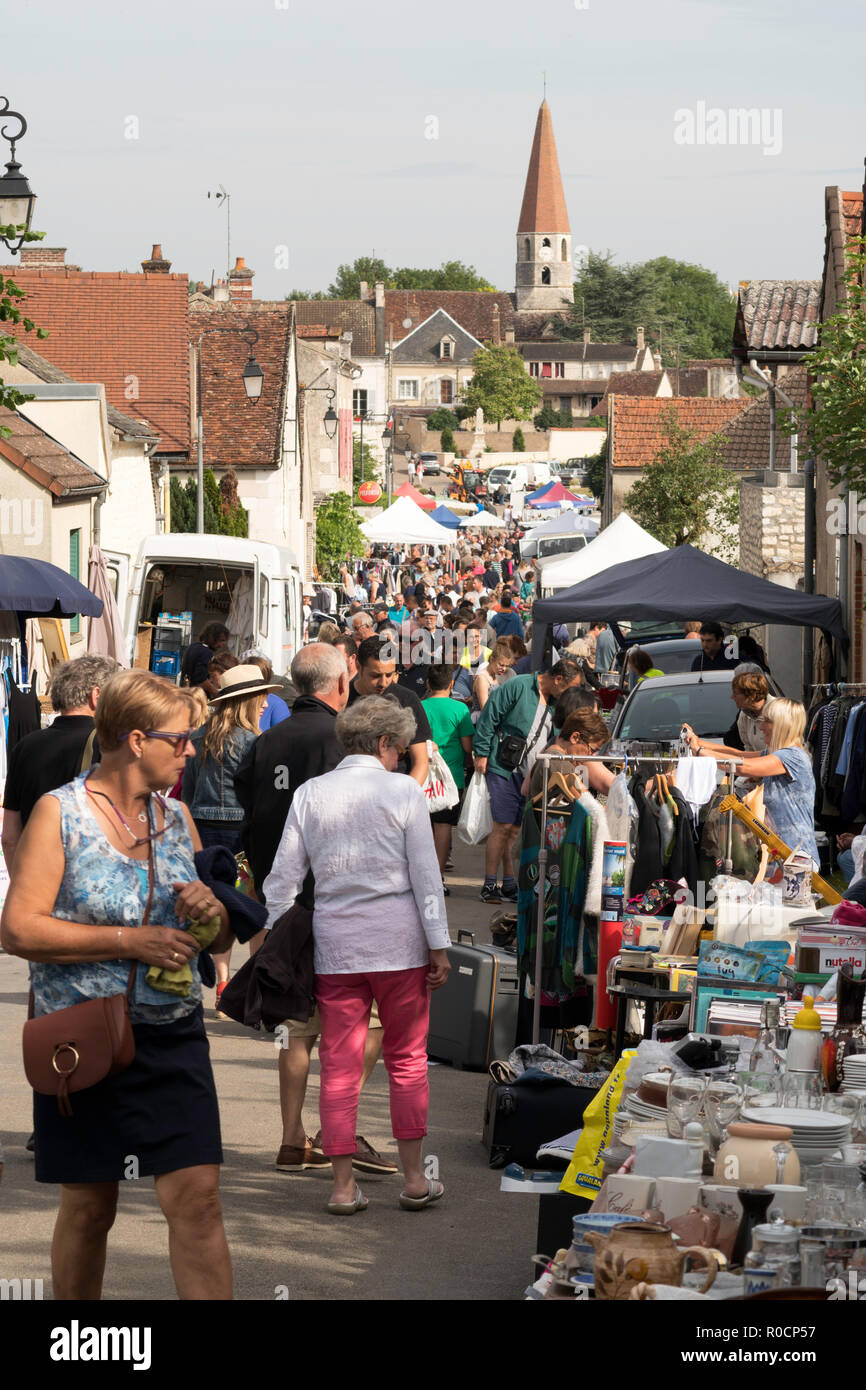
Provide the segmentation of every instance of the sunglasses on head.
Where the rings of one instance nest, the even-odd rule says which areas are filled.
[[[145,738],[168,742],[174,745],[174,753],[179,756],[195,731],[191,728],[179,733],[162,731],[148,731],[143,733]],[[119,741],[125,741],[131,736],[131,732],[120,736]]]

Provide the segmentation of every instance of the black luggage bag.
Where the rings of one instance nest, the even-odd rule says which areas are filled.
[[[580,1127],[585,1106],[597,1095],[597,1088],[577,1087],[566,1081],[552,1079],[544,1083],[489,1083],[484,1108],[482,1140],[488,1152],[490,1168],[502,1168],[511,1163],[534,1169],[567,1167],[566,1159],[552,1159],[548,1165],[536,1157],[540,1146]]]
[[[519,975],[515,953],[493,946],[475,947],[473,933],[460,929],[457,944],[448,948],[451,971],[446,984],[431,994],[428,1045],[428,1055],[434,1059],[452,1062],[459,1069],[486,1070],[491,1061],[508,1057],[514,1048],[516,1039],[519,990]]]

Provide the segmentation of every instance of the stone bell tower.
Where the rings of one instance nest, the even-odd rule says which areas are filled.
[[[539,108],[517,233],[516,292],[516,310],[562,311],[564,301],[573,302],[573,273],[570,226],[559,167],[550,111],[545,99]]]

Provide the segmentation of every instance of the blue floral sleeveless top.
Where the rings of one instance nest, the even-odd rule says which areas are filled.
[[[144,913],[148,883],[146,861],[132,860],[111,846],[91,808],[84,784],[86,773],[51,793],[61,803],[61,837],[67,865],[52,913],[53,917],[90,925],[140,926]],[[31,963],[30,970],[36,1017],[91,999],[126,992],[131,961],[127,959],[67,964]],[[168,829],[153,841],[154,887],[149,924],[182,928],[174,910],[176,894],[171,884],[196,879],[193,845],[182,809],[168,809]],[[147,964],[138,961],[130,1005],[131,1022],[165,1024],[190,1015],[201,1002],[201,980],[193,958],[191,995],[185,1000],[152,989],[146,982]]]

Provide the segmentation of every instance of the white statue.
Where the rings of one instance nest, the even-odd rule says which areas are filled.
[[[484,420],[483,409],[479,406],[476,411],[475,420],[475,434],[483,434],[484,430]]]

